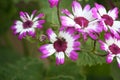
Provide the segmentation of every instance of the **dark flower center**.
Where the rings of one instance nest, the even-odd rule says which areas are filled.
[[[106,25],[112,26],[113,25],[113,21],[112,17],[111,17],[108,15],[103,15],[102,18],[103,18]]]
[[[57,52],[62,52],[60,51],[64,52],[65,52],[65,51],[67,47],[67,42],[62,38],[58,38],[54,43],[54,48],[55,48]]]
[[[33,22],[28,20],[29,21],[27,21],[23,23],[23,27],[24,29],[29,28],[31,28],[33,24]]]
[[[86,18],[82,17],[77,17],[73,20],[82,27],[87,27],[89,22]]]
[[[116,54],[120,53],[120,48],[115,44],[113,44],[109,46],[110,51],[114,54]]]

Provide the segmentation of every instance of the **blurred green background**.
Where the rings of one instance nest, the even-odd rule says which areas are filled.
[[[14,36],[11,31],[10,28],[14,21],[14,20],[19,19],[19,11],[25,11],[29,13],[30,15],[33,10],[38,10],[39,13],[44,13],[46,22],[44,25],[44,28],[47,29],[48,27],[52,27],[56,32],[57,30],[56,25],[59,25],[56,13],[56,8],[51,9],[49,6],[48,0],[0,0],[0,80],[120,80],[120,70],[117,65],[116,61],[113,61],[113,63],[109,65],[105,63],[105,57],[99,57],[91,53],[83,52],[79,52],[79,59],[75,62],[74,62],[67,58],[64,65],[57,66],[56,67],[54,55],[47,59],[43,60],[39,59],[40,54],[38,51],[38,47],[39,47],[37,42],[32,42],[25,40],[18,40],[17,36]],[[93,6],[95,2],[99,3],[103,5],[108,9],[110,9],[116,6],[120,9],[120,1],[118,0],[78,0],[81,4],[83,6],[86,4],[91,4],[89,5]],[[66,8],[70,10],[71,12],[71,6],[72,0],[62,0],[61,5],[60,3],[60,8]],[[87,41],[87,43],[82,47],[90,48],[92,44],[92,41]],[[97,48],[100,52],[101,54],[105,52],[99,50],[99,45]],[[45,32],[44,30],[43,33]]]

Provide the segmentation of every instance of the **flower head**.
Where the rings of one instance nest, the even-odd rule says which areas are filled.
[[[54,54],[55,54],[56,58],[56,63],[57,65],[65,63],[64,62],[65,53],[67,56],[68,57],[73,60],[76,60],[78,57],[78,53],[77,55],[76,50],[80,50],[79,45],[80,47],[80,42],[79,42],[76,40],[80,37],[79,35],[75,35],[74,33],[74,29],[68,28],[67,30],[63,31],[63,30],[59,32],[58,36],[54,33],[52,29],[48,29],[47,32],[48,37],[51,43],[52,44],[46,44],[40,47],[39,50],[42,54],[41,58],[46,58],[51,55]]]
[[[48,0],[49,3],[51,8],[53,8],[53,7],[58,5],[59,0]]]
[[[93,12],[93,16],[97,18],[100,22],[100,25],[103,30],[107,32],[108,30],[109,29],[111,33],[113,33],[116,37],[120,37],[119,36],[118,32],[120,32],[120,21],[116,21],[116,20],[118,17],[118,8],[116,7],[112,9],[107,12],[107,10],[103,7],[105,6],[95,3],[95,8],[91,11]]]
[[[31,16],[28,16],[30,15],[26,12],[22,12],[21,10],[20,15],[21,20],[17,20],[15,21],[13,26],[11,28],[14,32],[14,34],[19,34],[19,37],[17,38],[21,39],[25,37],[27,36],[25,35],[28,35],[34,37],[35,37],[35,28],[40,28],[41,29],[42,28],[42,24],[45,23],[45,20],[40,20],[38,19],[44,16],[44,14],[39,14],[38,16],[34,17],[34,16],[36,12],[36,10],[32,12]]]
[[[102,40],[99,41],[100,45],[100,47],[101,49],[106,51],[108,54],[106,59],[107,63],[111,63],[112,62],[114,57],[116,57],[118,64],[119,68],[120,66],[120,37],[119,39],[114,36],[112,35],[114,34],[106,33],[105,36],[105,42],[101,41]]]
[[[102,31],[100,27],[98,25],[98,21],[96,21],[94,17],[92,15],[92,9],[90,9],[90,5],[86,5],[82,10],[82,8],[80,4],[81,3],[76,2],[78,1],[73,1],[72,5],[72,9],[73,13],[72,15],[67,9],[65,9],[61,12],[63,13],[67,16],[61,16],[61,18],[62,26],[67,27],[75,27],[75,29],[82,33],[84,38],[85,38],[88,34],[91,38],[96,39],[96,35],[95,37],[94,33],[98,33]]]

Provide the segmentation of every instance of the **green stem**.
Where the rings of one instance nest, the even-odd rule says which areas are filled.
[[[109,54],[100,54],[96,52],[95,53],[94,51],[95,55],[103,57],[107,56]]]
[[[59,0],[57,7],[57,12],[58,20],[61,27],[61,25],[60,14],[60,1],[62,0]]]
[[[96,40],[94,40],[93,50],[91,51],[95,52],[96,48]]]
[[[28,57],[29,56],[30,56],[29,50],[28,49],[27,42],[24,40],[22,40],[23,49],[24,53],[24,56]]]

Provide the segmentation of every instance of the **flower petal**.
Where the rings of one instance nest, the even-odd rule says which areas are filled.
[[[63,9],[62,12],[63,13],[67,15],[69,17],[73,19],[74,19],[74,17],[67,9]]]
[[[118,19],[118,13],[119,11],[117,7],[113,8],[115,9],[109,10],[108,15],[112,17],[114,21],[117,17]]]
[[[57,36],[50,27],[47,31],[48,38],[49,38],[52,43],[54,43],[57,39],[56,40]]]
[[[75,51],[71,51],[70,54],[69,58],[74,61],[76,61],[78,59],[78,55]]]
[[[49,3],[51,8],[53,8],[53,7],[58,5],[59,0],[48,0]]]
[[[39,48],[39,50],[42,54],[41,58],[43,59],[48,57],[49,56],[50,56],[55,53],[55,48],[54,50],[53,44],[46,44],[42,46]]]
[[[96,8],[95,7],[91,9],[92,13],[92,15],[94,18],[101,19],[100,15],[98,13]]]
[[[120,55],[116,57],[118,64],[119,69],[120,68]]]
[[[60,17],[62,25],[65,26],[70,26],[68,27],[73,26],[75,25],[75,23],[71,18],[64,16],[62,16]]]
[[[72,10],[75,17],[81,16],[82,14],[82,8],[80,4],[81,3],[76,2],[78,1],[73,1],[72,4]]]
[[[106,45],[103,41],[99,40],[99,42],[101,50],[103,50],[107,51],[108,49],[107,43]]]
[[[65,57],[63,52],[59,52],[57,53],[56,54],[56,64],[59,65],[60,64],[64,64],[64,57]]]
[[[101,16],[107,13],[106,10],[103,5],[97,4],[99,3],[95,3],[95,7],[96,7]]]
[[[114,57],[115,57],[115,55],[109,54],[108,54],[106,58],[106,62],[109,63],[111,63],[112,62]]]

